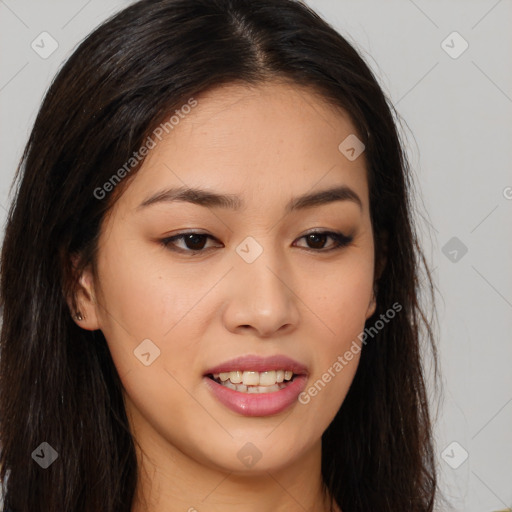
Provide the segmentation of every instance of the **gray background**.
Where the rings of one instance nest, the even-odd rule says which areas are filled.
[[[512,69],[510,65],[512,50],[512,2],[508,0],[439,1],[413,0],[311,0],[307,2],[356,46],[373,70],[404,121],[404,134],[419,188],[417,217],[422,243],[435,275],[439,315],[439,344],[445,392],[435,429],[441,485],[454,510],[468,512],[486,512],[512,507],[512,349],[510,333],[512,325],[512,241],[510,223],[512,208]],[[1,128],[0,220],[3,233],[11,181],[43,96],[54,74],[79,41],[107,16],[132,2],[117,0],[0,0],[0,94]],[[43,58],[31,47],[32,41],[40,53],[51,49],[51,41],[40,33],[47,31],[59,46],[48,58]]]

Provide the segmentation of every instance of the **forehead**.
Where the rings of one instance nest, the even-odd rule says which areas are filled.
[[[261,207],[262,199],[270,200],[269,190],[280,190],[283,198],[302,194],[308,190],[344,184],[356,189],[363,202],[367,201],[366,167],[364,153],[354,160],[349,160],[339,148],[343,141],[356,135],[354,126],[349,117],[340,107],[336,108],[309,89],[289,84],[273,82],[258,86],[231,84],[214,89],[195,97],[195,106],[170,113],[169,118],[174,114],[173,121],[159,138],[153,137],[155,143],[141,168],[123,196],[132,209],[139,204],[142,196],[148,196],[160,188],[172,186],[208,188],[241,196],[247,205],[254,201]]]

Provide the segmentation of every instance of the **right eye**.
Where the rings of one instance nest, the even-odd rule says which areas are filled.
[[[161,240],[162,245],[172,251],[184,253],[191,253],[191,255],[201,252],[207,252],[204,249],[207,239],[216,240],[213,236],[202,233],[192,232],[184,232]],[[175,243],[176,240],[181,240],[186,247],[177,247]]]

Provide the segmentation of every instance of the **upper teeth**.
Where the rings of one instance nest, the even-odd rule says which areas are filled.
[[[217,374],[213,374],[214,379],[219,379],[223,382],[229,380],[234,384],[242,384],[246,386],[271,386],[277,383],[281,383],[286,380],[292,380],[293,372],[289,370],[279,370],[275,371],[270,371],[259,372],[255,371],[240,371],[224,372]]]

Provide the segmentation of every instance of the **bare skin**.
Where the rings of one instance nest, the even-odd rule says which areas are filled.
[[[198,103],[151,152],[103,224],[99,244],[96,277],[90,268],[82,276],[78,301],[85,320],[78,322],[82,328],[103,330],[124,387],[126,407],[137,449],[140,472],[133,512],[223,511],[266,512],[329,511],[328,501],[323,494],[321,472],[321,436],[339,410],[355,374],[359,360],[359,352],[306,405],[297,401],[280,413],[249,418],[225,407],[206,386],[206,370],[232,358],[249,354],[263,356],[283,354],[307,366],[307,390],[351,347],[374,309],[374,246],[364,154],[352,161],[338,150],[339,143],[356,131],[347,115],[322,101],[309,90],[274,82],[255,88],[237,85],[224,86],[196,98]],[[145,199],[164,189],[185,186],[238,196],[245,206],[238,211],[180,201],[161,201],[139,208]],[[293,197],[344,185],[360,199],[338,200],[286,213],[284,208]],[[165,246],[161,240],[190,231],[206,235],[203,251],[194,253],[183,237]],[[159,355],[148,367],[133,353],[145,338],[158,347]],[[263,251],[255,260],[248,264],[235,249],[251,236]],[[261,457],[252,466],[243,463],[237,454],[248,442],[255,446]],[[339,248],[331,237],[307,238],[311,231],[340,232],[352,239]]]

